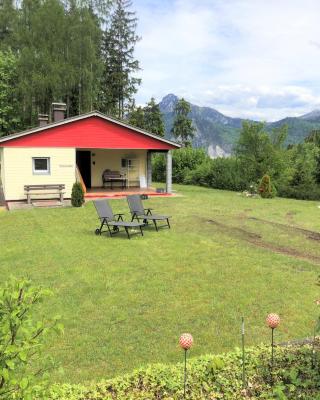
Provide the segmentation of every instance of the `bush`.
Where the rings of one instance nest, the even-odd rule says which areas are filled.
[[[270,360],[270,346],[246,349],[246,374],[248,382],[247,396],[242,393],[242,367],[240,350],[219,356],[215,355],[210,355],[192,359],[188,362],[187,397],[190,400],[216,399],[237,400],[245,398],[260,399],[289,399],[312,400],[319,399],[320,380],[319,365],[312,369],[312,346],[304,345],[305,346],[276,347],[275,354],[273,375],[274,385],[271,385],[269,364]],[[87,385],[57,385],[52,387],[50,396],[46,399],[55,400],[106,400],[127,399],[136,400],[161,399],[176,400],[183,399],[183,367],[181,363],[175,365],[166,365],[158,364],[136,370],[131,374],[97,383]]]
[[[271,180],[269,175],[264,175],[261,180],[259,186],[258,191],[262,198],[272,198],[276,196],[276,190],[274,186],[272,185]]]
[[[33,320],[33,310],[41,300],[51,292],[40,288],[32,287],[30,280],[18,280],[11,278],[8,282],[4,283],[0,289],[0,399],[23,399],[25,400],[34,398],[34,391],[43,385],[48,374],[48,366],[52,363],[51,359],[45,357],[41,352],[45,335],[52,329],[62,330],[62,325],[57,323],[58,318],[51,321],[39,318],[37,322]]]
[[[82,186],[80,182],[76,182],[73,184],[71,198],[71,203],[73,207],[81,207],[84,203],[84,192]]]
[[[194,149],[190,147],[178,149],[173,151],[172,175],[172,179],[174,183],[183,183],[188,173],[207,160],[209,160],[209,157],[203,149]],[[153,156],[152,160],[153,180],[159,182],[164,182],[166,175],[166,156],[163,154],[158,154]]]
[[[185,179],[185,183],[199,185],[219,189],[239,191],[240,190],[244,190],[247,186],[246,180],[238,161],[232,157],[224,158],[210,159],[196,167],[196,169],[188,173]]]
[[[291,186],[287,185],[283,185],[283,186],[278,187],[278,195],[282,197],[288,198],[292,198],[302,200],[320,200],[320,187],[316,185],[309,186],[307,185]]]

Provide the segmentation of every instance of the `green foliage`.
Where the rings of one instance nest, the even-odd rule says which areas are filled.
[[[75,182],[73,185],[72,189],[71,198],[71,203],[73,207],[81,207],[84,203],[85,202],[84,197],[84,191],[82,186],[80,182]]]
[[[115,0],[110,20],[107,25],[104,36],[103,45],[104,69],[102,80],[101,97],[101,110],[122,119],[124,118],[125,113],[129,111],[133,102],[133,96],[136,92],[141,80],[131,75],[139,70],[139,62],[134,57],[134,53],[135,45],[140,38],[136,35],[137,19],[136,14],[129,9],[133,6],[131,0]]]
[[[20,108],[17,99],[17,92],[15,88],[15,82],[17,78],[17,59],[12,51],[0,51],[0,136],[11,133],[15,130],[19,128],[20,123],[19,112]]]
[[[165,132],[164,124],[162,115],[160,111],[159,104],[156,104],[154,98],[151,99],[144,108],[140,106],[136,108],[134,106],[130,112],[128,122],[132,125],[163,137]]]
[[[155,99],[152,97],[150,101],[149,101],[144,109],[144,114],[145,116],[144,121],[144,126],[146,130],[150,132],[158,135],[163,137],[165,132],[163,118],[158,104],[156,104]]]
[[[182,98],[176,103],[174,110],[174,117],[173,126],[171,131],[175,138],[184,146],[191,146],[191,141],[194,136],[195,129],[192,124],[192,120],[188,117],[191,111],[191,107],[189,103]]]
[[[33,316],[36,305],[52,292],[38,287],[32,287],[30,280],[19,280],[12,278],[0,286],[0,399],[21,399],[30,400],[34,398],[34,392],[40,388],[44,383],[47,377],[48,366],[52,365],[52,360],[42,354],[41,349],[43,345],[44,337],[53,329],[57,331],[62,331],[63,327],[59,322],[59,316],[51,321],[43,319],[34,320]]]
[[[22,124],[13,128],[25,128],[35,125],[38,112],[50,114],[50,106],[53,101],[65,101],[67,105],[67,117],[99,108],[100,103],[99,94],[102,83],[103,59],[101,52],[102,30],[110,16],[109,9],[111,0],[54,0],[13,2],[5,0],[1,5],[0,24],[1,50],[7,52],[12,51],[16,59],[16,65],[12,72],[15,76],[10,86],[13,98],[8,100],[6,105],[15,109]]]
[[[174,183],[183,183],[188,173],[196,168],[200,164],[204,162],[209,159],[204,150],[202,149],[194,149],[190,147],[178,149],[173,151],[172,172],[172,178]],[[166,167],[166,160],[165,155],[159,154],[155,154],[152,159],[153,167],[153,179],[156,181],[161,182],[165,181]]]
[[[264,198],[272,198],[276,196],[276,191],[274,187],[271,182],[270,176],[268,175],[264,175],[261,180],[259,186],[258,191],[261,197]]]
[[[138,108],[133,107],[129,114],[128,123],[131,125],[141,129],[145,129],[145,119],[144,108],[143,108],[140,106],[136,107]]]
[[[242,170],[246,171],[246,175],[249,181],[256,181],[261,178],[264,174],[267,174],[276,179],[282,169],[282,146],[286,137],[287,131],[286,133],[287,128],[283,127],[278,129],[274,129],[271,136],[265,131],[265,124],[245,121],[243,124],[239,139],[235,149],[235,153],[242,165]]]
[[[185,183],[205,186],[218,189],[235,190],[243,190],[247,188],[247,180],[244,174],[241,173],[241,165],[238,159],[232,157],[227,158],[219,158],[212,160],[208,160],[204,163],[199,163],[196,169],[189,172],[184,181]]]
[[[273,197],[277,194],[283,197],[314,200],[320,199],[320,148],[317,143],[317,132],[313,132],[309,139],[304,143],[292,146],[287,149],[282,148],[287,134],[287,126],[274,128],[270,134],[264,130],[264,123],[256,123],[244,122],[239,141],[236,150],[236,156],[225,158],[210,159],[205,153],[197,150],[191,150],[186,152],[182,149],[174,152],[173,161],[173,182],[199,185],[213,188],[239,191],[244,190],[250,190],[250,186],[260,185],[262,197]],[[153,179],[162,182],[165,178],[165,158],[158,154],[153,161]],[[265,182],[261,185],[261,176],[270,176],[272,183]]]
[[[313,129],[305,139],[304,141],[307,143],[313,143],[319,147],[320,145],[320,129]]]
[[[257,399],[299,399],[304,400],[319,399],[320,381],[319,369],[311,367],[312,350],[310,346],[299,347],[277,348],[275,353],[274,385],[271,387],[269,366],[270,351],[269,347],[250,348],[246,350],[246,367],[248,382],[248,386],[245,397]],[[47,400],[79,400],[84,398],[88,400],[129,399],[135,400],[162,399],[183,399],[183,363],[175,365],[169,365],[157,364],[136,370],[131,374],[89,385],[64,385],[52,387],[51,392]],[[187,368],[187,398],[191,400],[213,399],[237,400],[244,397],[242,389],[241,370],[241,352],[237,351],[219,356],[211,355],[189,360]]]

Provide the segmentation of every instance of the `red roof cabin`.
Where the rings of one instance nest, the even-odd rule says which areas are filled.
[[[172,159],[171,150],[178,149],[181,145],[151,133],[134,127],[95,111],[75,117],[64,119],[65,104],[59,103],[54,103],[53,114],[54,123],[47,124],[48,116],[39,116],[40,125],[35,128],[0,138],[0,156],[1,178],[4,196],[6,201],[26,200],[26,185],[64,185],[65,197],[70,199],[72,186],[75,181],[81,181],[87,197],[108,196],[112,193],[126,193],[134,191],[150,192],[152,184],[151,154],[157,152],[166,153],[166,193],[170,194],[172,190]]]

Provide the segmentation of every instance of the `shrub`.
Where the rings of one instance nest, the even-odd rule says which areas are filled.
[[[319,365],[312,369],[312,346],[305,345],[303,346],[277,347],[275,353],[273,376],[274,384],[271,386],[269,365],[270,359],[270,347],[266,346],[246,349],[246,373],[248,381],[248,388],[245,396],[242,391],[241,350],[219,356],[215,355],[209,355],[189,360],[187,378],[187,399],[192,400],[219,399],[236,400],[247,398],[256,399],[277,399],[304,400],[319,399],[320,379]],[[51,389],[50,400],[106,400],[127,399],[136,400],[161,399],[176,400],[183,399],[183,367],[180,363],[175,365],[168,365],[158,364],[138,369],[130,374],[112,379],[86,385],[56,385]]]
[[[183,183],[188,173],[193,170],[204,162],[209,159],[206,153],[203,149],[194,149],[190,147],[186,147],[178,150],[173,151],[172,177],[173,183]],[[162,154],[158,154],[152,157],[153,173],[153,180],[160,182],[165,181],[166,171],[166,156]]]
[[[276,196],[276,191],[274,186],[272,185],[271,180],[269,175],[264,175],[261,180],[259,186],[258,191],[262,198],[272,198]]]
[[[317,185],[303,185],[295,186],[283,185],[278,187],[278,192],[279,196],[287,198],[292,198],[302,200],[320,200],[320,187]]]
[[[81,207],[84,203],[84,192],[82,186],[80,182],[76,182],[73,184],[71,198],[71,203],[73,207]]]
[[[185,183],[205,186],[218,189],[231,190],[244,190],[247,186],[246,180],[238,162],[233,156],[228,158],[218,158],[213,160],[209,160],[199,165],[193,170],[188,173],[185,179]]]
[[[41,352],[44,336],[52,329],[62,330],[62,325],[57,322],[58,318],[51,321],[42,320],[34,321],[32,317],[32,312],[37,303],[41,302],[50,292],[41,288],[32,287],[30,280],[19,280],[12,278],[0,288],[0,399],[4,399],[8,400],[15,399],[33,399],[35,390],[41,386],[46,378],[47,374],[46,370],[51,363],[50,359],[45,357]]]

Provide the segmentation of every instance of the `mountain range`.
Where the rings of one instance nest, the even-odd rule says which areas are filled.
[[[209,155],[213,158],[221,156],[227,156],[232,153],[232,149],[239,137],[243,119],[229,117],[210,107],[201,107],[190,103],[191,107],[190,119],[191,118],[196,129],[196,133],[193,142],[194,147],[202,147],[207,149]],[[301,142],[313,129],[320,129],[320,110],[315,110],[299,117],[289,117],[270,123],[266,123],[266,128],[269,132],[274,128],[286,124],[288,127],[288,136],[285,144],[293,144]],[[167,138],[172,138],[171,132],[174,116],[174,108],[179,98],[173,94],[168,94],[159,102],[160,110],[164,117]]]

